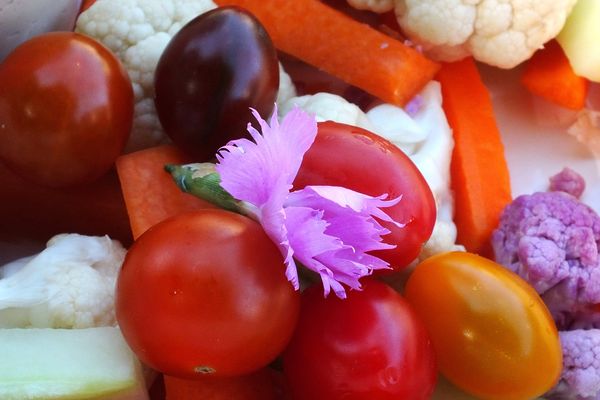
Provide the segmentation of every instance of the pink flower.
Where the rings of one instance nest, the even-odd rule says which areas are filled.
[[[388,263],[367,253],[374,250],[388,249],[395,247],[382,242],[382,236],[389,233],[376,219],[387,221],[402,226],[390,218],[382,209],[397,204],[401,199],[385,200],[387,196],[371,197],[342,187],[330,186],[308,186],[300,190],[292,191],[292,185],[300,167],[304,155],[314,141],[317,133],[317,121],[297,107],[278,123],[276,109],[269,124],[253,110],[253,114],[259,123],[262,134],[249,124],[248,130],[253,140],[241,139],[230,142],[218,152],[216,169],[221,179],[221,187],[235,198],[243,202],[246,212],[254,216],[281,251],[286,267],[286,276],[297,290],[299,285],[296,261],[320,275],[326,296],[332,289],[339,298],[346,298],[344,284],[353,289],[361,289],[359,279],[370,274],[375,270],[389,268]]]

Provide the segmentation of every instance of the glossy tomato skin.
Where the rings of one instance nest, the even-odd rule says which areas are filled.
[[[452,252],[433,256],[418,265],[407,281],[405,295],[426,325],[435,348],[441,372],[458,387],[482,399],[522,400],[536,398],[554,386],[560,374],[562,366],[562,356],[556,327],[547,309],[534,289],[519,277],[491,260],[467,252]]]
[[[273,109],[279,85],[279,69],[276,49],[264,28],[253,15],[238,7],[221,7],[200,15],[189,22],[173,37],[159,60],[155,74],[155,103],[159,119],[167,134],[177,146],[200,161],[212,159],[219,148],[234,138],[247,137],[247,124],[254,119],[250,111],[251,106],[264,116],[269,115]]]
[[[257,223],[243,216],[219,209],[207,209],[178,215],[156,225],[139,237],[128,252],[117,282],[115,303],[117,320],[127,342],[140,359],[157,370],[175,377],[190,378],[210,376],[221,377],[245,374],[261,368],[273,360],[283,349],[289,340],[296,324],[299,308],[299,294],[285,278],[285,269],[281,254]]]
[[[195,399],[202,400],[282,400],[281,396],[281,392],[278,387],[275,375],[276,372],[268,368],[264,368],[250,374],[223,378],[208,377],[193,380],[177,378],[164,375],[164,382],[168,400],[191,400]]]
[[[114,55],[100,43],[84,35],[72,32],[56,32],[38,36],[22,44],[10,54],[0,66],[0,158],[9,168],[22,177],[47,186],[60,187],[90,182],[105,174],[112,166],[116,158],[121,152],[130,134],[133,115],[133,90],[127,73]]]
[[[298,175],[294,183],[294,188],[301,188],[308,185],[338,185],[373,196],[378,196],[387,193],[390,199],[402,196],[401,202],[392,207],[384,209],[386,213],[397,221],[406,225],[401,228],[388,223],[381,223],[392,232],[382,238],[385,242],[396,245],[395,249],[378,251],[371,253],[390,263],[394,271],[405,267],[417,257],[423,244],[430,238],[435,223],[436,209],[434,197],[425,179],[410,158],[390,142],[364,129],[334,122],[328,121],[318,124],[318,133],[315,141],[305,156]]]
[[[384,283],[371,279],[363,279],[364,290],[349,292],[347,299],[342,300],[334,296],[324,297],[321,285],[312,286],[303,293],[300,316],[296,331],[288,347],[283,354],[284,373],[288,381],[292,396],[296,400],[336,399],[353,400],[365,399],[374,400],[410,399],[415,400],[428,399],[433,391],[437,371],[433,350],[425,328],[407,302],[396,292]]]

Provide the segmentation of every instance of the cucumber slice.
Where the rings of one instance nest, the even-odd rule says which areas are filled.
[[[568,18],[562,30],[557,37],[557,41],[559,42],[571,64],[576,74],[596,82],[600,82],[600,0],[578,0],[574,8]]]
[[[83,329],[0,329],[0,400],[94,399],[134,389],[141,383],[140,364],[125,342],[118,328],[114,327]]]

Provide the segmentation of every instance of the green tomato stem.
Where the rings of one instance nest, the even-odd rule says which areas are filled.
[[[211,163],[194,163],[192,164],[178,165],[168,164],[164,167],[166,171],[170,173],[177,185],[182,191],[193,195],[216,205],[221,208],[242,214],[247,215],[241,202],[232,197],[226,190],[221,187],[219,174],[216,172],[215,165]]]

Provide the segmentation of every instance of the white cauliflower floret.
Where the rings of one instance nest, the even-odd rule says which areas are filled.
[[[410,40],[422,48],[429,57],[441,61],[455,61],[470,55],[482,62],[502,68],[512,68],[530,57],[537,50],[559,33],[577,0],[392,0],[395,4],[395,11],[399,25]],[[379,12],[379,2],[366,0],[347,0],[351,5],[357,8]]]
[[[424,245],[418,257],[417,262],[422,261],[434,255],[441,253],[452,251],[465,251],[464,246],[456,244],[457,230],[456,225],[451,221],[437,219],[430,239]]]
[[[435,198],[437,210],[436,223],[431,237],[420,254],[419,259],[423,259],[431,255],[446,251],[465,250],[462,246],[455,245],[457,232],[453,219],[454,202],[450,187],[450,167],[452,151],[454,144],[451,131],[442,107],[441,85],[435,81],[430,81],[417,97],[419,107],[415,114],[410,116],[401,108],[387,104],[376,106],[367,113],[367,117],[375,127],[374,132],[384,137],[402,149],[408,155],[418,168],[429,185]]]
[[[97,0],[91,7],[80,15],[76,24],[76,31],[95,38],[112,50],[122,62],[128,72],[133,85],[135,98],[134,119],[131,136],[125,150],[127,152],[158,144],[166,140],[155,110],[153,101],[154,91],[153,79],[156,66],[163,51],[172,37],[189,21],[199,15],[217,7],[213,0]]]
[[[278,105],[282,105],[292,98],[296,97],[297,93],[296,88],[290,76],[286,72],[283,67],[281,63],[279,63],[279,85],[277,97],[276,102]]]
[[[279,106],[279,117],[284,116],[296,106],[311,114],[315,115],[317,122],[329,120],[360,127],[372,131],[373,127],[363,111],[356,105],[347,101],[341,96],[329,93],[322,92],[314,94],[291,98]]]
[[[107,237],[94,237],[75,234],[55,235],[47,244],[47,248],[35,256],[24,258],[8,264],[1,268],[2,272],[0,283],[0,327],[73,328],[83,328],[116,325],[114,309],[114,295],[116,279],[125,255],[126,251],[120,243]]]
[[[413,154],[420,145],[427,137],[428,131],[419,126],[419,123],[400,107],[390,104],[381,104],[368,111],[366,115],[374,127],[374,131],[394,144],[409,155]]]

